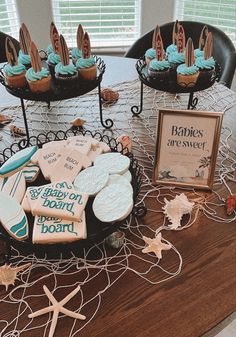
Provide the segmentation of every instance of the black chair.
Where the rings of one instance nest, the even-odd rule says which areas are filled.
[[[235,48],[232,42],[228,36],[223,32],[219,29],[211,25],[207,24],[209,31],[212,32],[213,38],[213,56],[220,66],[221,68],[221,74],[219,82],[225,85],[230,88],[231,86],[236,67],[236,53]],[[148,48],[151,48],[152,42],[153,30],[145,34],[136,41],[125,54],[125,57],[134,58],[139,58],[143,56]],[[195,48],[198,48],[199,37],[202,29],[205,24],[204,23],[188,21],[180,21],[184,28],[187,42],[188,37],[192,38]],[[172,43],[172,34],[173,26],[174,22],[171,22],[160,26],[161,35],[163,40],[164,48],[165,48]]]
[[[15,39],[7,34],[4,33],[0,31],[0,63],[3,62],[7,62],[7,60],[5,50],[5,41],[8,36],[12,41],[16,49],[17,53],[19,52],[20,48],[20,43]]]

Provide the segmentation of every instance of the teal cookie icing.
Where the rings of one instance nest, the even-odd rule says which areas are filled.
[[[27,66],[31,64],[31,60],[29,55],[28,54],[24,54],[22,51],[22,50],[19,51],[18,62],[20,63]]]
[[[53,44],[49,44],[47,48],[47,53],[48,55],[54,52],[52,45]]]
[[[82,51],[77,48],[73,48],[71,54],[73,58],[77,59],[82,57]]]
[[[157,59],[153,59],[153,61],[152,59],[149,65],[149,69],[152,70],[160,71],[169,69],[170,65],[168,61],[167,60],[163,60],[159,61]]]
[[[198,72],[198,67],[194,65],[193,65],[189,67],[188,67],[184,64],[182,64],[178,66],[176,70],[178,74],[186,75],[190,75],[194,74]]]
[[[41,78],[45,78],[49,76],[50,72],[46,68],[42,68],[41,71],[37,72],[34,71],[32,67],[31,68],[27,70],[26,75],[27,80],[30,81],[37,81],[43,79]]]
[[[145,53],[145,57],[150,58],[148,59],[152,59],[156,58],[156,50],[153,48],[148,49]]]
[[[194,50],[194,54],[195,58],[199,57],[204,56],[204,51],[199,49],[200,48]]]
[[[65,75],[72,75],[76,74],[76,68],[72,62],[69,62],[71,63],[67,65],[63,65],[60,61],[56,66],[55,68],[55,72],[58,76],[58,74]]]
[[[14,225],[10,228],[10,231],[16,235],[17,237],[21,238],[25,236],[26,234],[27,236],[27,220],[25,215],[22,220],[18,223]]]
[[[26,148],[16,153],[3,164],[0,169],[0,177],[1,175],[3,176],[8,174],[14,171],[16,171],[18,170],[28,162],[29,162],[34,153],[37,151],[38,147],[36,146],[33,146]]]
[[[198,57],[195,61],[195,65],[201,70],[206,69],[214,69],[215,65],[215,61],[213,57],[211,57],[208,59],[204,59],[203,55],[202,57]]]
[[[174,52],[168,55],[168,60],[170,63],[179,64],[185,62],[185,53],[182,53]]]
[[[48,62],[54,65],[58,64],[61,60],[60,59],[60,55],[53,52],[49,54],[48,58]]]
[[[166,50],[167,55],[168,55],[174,52],[177,52],[177,46],[174,44],[172,44],[168,46]]]
[[[25,70],[25,66],[22,64],[18,63],[17,65],[12,66],[9,64],[7,64],[4,68],[4,72],[7,76],[11,77],[15,75],[19,75],[23,73]]]
[[[95,61],[93,57],[89,57],[91,58],[85,58],[87,59],[81,58],[79,58],[76,63],[77,70],[78,69],[85,68],[89,68],[93,66],[95,63]]]

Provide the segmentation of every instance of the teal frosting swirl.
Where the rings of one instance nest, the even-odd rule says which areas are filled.
[[[78,69],[85,68],[89,68],[93,66],[95,63],[95,61],[93,57],[89,57],[91,58],[85,58],[87,59],[81,58],[79,58],[76,63],[77,70]]]
[[[76,68],[72,62],[71,62],[67,65],[63,65],[60,61],[55,67],[55,72],[56,74],[67,75],[72,75],[76,73]]]
[[[176,70],[178,74],[186,75],[190,75],[194,74],[198,72],[198,67],[195,65],[191,65],[193,66],[188,67],[184,64],[182,64],[178,66]]]
[[[7,76],[11,77],[15,75],[19,75],[23,73],[25,70],[25,66],[19,63],[17,64],[13,66],[12,66],[9,64],[8,64],[4,67],[4,71]]]
[[[22,50],[19,51],[19,55],[18,59],[19,63],[23,64],[24,65],[29,65],[31,64],[31,60],[29,55],[28,54],[24,54],[22,51]]]
[[[185,53],[182,53],[174,52],[168,55],[168,60],[170,63],[179,64],[185,62]]]
[[[49,70],[45,69],[47,68],[42,68],[41,71],[37,72],[34,71],[32,67],[31,68],[27,70],[26,75],[27,80],[32,81],[34,81],[41,80],[41,79],[49,76]]]
[[[54,52],[52,45],[53,44],[49,44],[47,48],[47,53],[48,55]]]
[[[82,57],[82,51],[77,48],[73,48],[71,54],[73,58],[77,59]]]
[[[195,63],[195,64],[198,68],[202,70],[203,69],[213,69],[215,66],[215,61],[213,57],[211,57],[208,59],[204,59],[203,55],[202,57],[200,57],[196,58]]]
[[[49,54],[48,57],[48,62],[54,65],[58,64],[60,61],[60,55],[57,54],[53,52]]]
[[[195,58],[200,57],[204,55],[204,51],[199,49],[200,48],[194,50],[194,54]]]
[[[148,49],[145,53],[145,57],[152,59],[156,58],[156,50],[153,48]]]
[[[177,52],[177,46],[174,44],[172,44],[168,46],[166,50],[167,55],[168,55],[174,52]]]
[[[168,69],[170,66],[169,62],[167,60],[163,60],[159,61],[156,59],[154,59],[150,61],[149,68],[151,70],[155,70],[160,71]]]

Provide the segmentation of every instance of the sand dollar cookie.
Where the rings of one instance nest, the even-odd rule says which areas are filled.
[[[125,173],[128,169],[130,165],[130,159],[127,157],[116,152],[111,152],[113,153],[108,153],[102,154],[96,157],[94,162],[94,166],[101,168],[103,171],[107,171],[110,174],[121,174]]]
[[[109,176],[108,172],[104,171],[101,169],[94,166],[88,168],[84,170],[78,174],[74,181],[74,186],[76,190],[77,188],[80,192],[84,192],[91,196],[93,196],[97,194],[101,189],[105,187],[108,181],[109,177]]]
[[[127,179],[121,175],[113,174],[115,175],[110,175],[109,178],[107,185],[108,186],[112,185],[113,184],[126,185],[129,190],[131,194],[132,197],[133,193],[133,189],[131,185]]]
[[[121,175],[124,177],[131,183],[132,179],[132,176],[130,171],[128,169],[126,172]]]
[[[100,221],[105,222],[111,222],[115,221],[122,220],[128,216],[131,212],[133,207],[133,200],[129,188],[125,185],[113,184],[106,187],[99,192],[95,198],[94,202],[92,207],[95,215]]]

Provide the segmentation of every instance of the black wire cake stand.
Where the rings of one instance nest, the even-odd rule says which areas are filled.
[[[138,116],[142,112],[143,108],[143,88],[144,84],[154,89],[175,94],[182,93],[189,93],[189,97],[188,102],[187,109],[195,109],[198,103],[198,97],[193,95],[195,92],[204,90],[212,86],[217,79],[218,81],[220,74],[220,67],[217,63],[213,74],[208,78],[199,76],[197,81],[195,85],[191,86],[191,82],[189,85],[179,85],[177,82],[176,70],[170,70],[169,74],[161,79],[152,78],[148,75],[147,66],[145,59],[145,57],[141,57],[136,64],[136,69],[138,73],[141,85],[140,94],[140,102],[139,106],[135,105],[131,107],[131,111],[134,116]]]
[[[59,255],[63,257],[69,255],[73,252],[77,257],[83,254],[83,249],[90,247],[94,244],[99,242],[122,226],[130,216],[121,221],[106,223],[102,222],[95,217],[92,209],[92,205],[94,198],[90,197],[85,209],[87,229],[87,239],[65,244],[32,244],[32,235],[34,219],[31,214],[27,214],[29,226],[29,239],[22,241],[18,241],[16,240],[8,234],[0,223],[0,238],[4,243],[6,247],[6,252],[2,263],[8,262],[11,256],[11,246],[17,249],[24,255],[28,255],[34,253],[39,257],[58,258]],[[0,166],[15,153],[29,146],[38,145],[39,149],[44,144],[51,141],[55,141],[67,139],[69,137],[79,135],[88,135],[100,141],[106,142],[110,147],[112,152],[116,152],[125,153],[127,149],[123,148],[122,144],[117,142],[114,138],[111,138],[98,132],[95,132],[70,129],[66,131],[50,132],[46,134],[42,133],[37,136],[32,136],[28,139],[23,139],[18,142],[13,143],[10,147],[5,149],[0,155]],[[134,205],[141,187],[142,181],[142,171],[132,153],[128,153],[127,155],[130,159],[130,165],[129,169],[132,176],[133,197]],[[133,207],[132,214],[139,217],[146,214],[146,209],[143,205]],[[36,181],[30,184],[27,183],[27,186],[39,186],[48,183],[40,172],[40,174]]]
[[[77,80],[76,84],[70,85],[63,85],[57,81],[52,76],[52,83],[51,90],[44,93],[32,93],[28,86],[21,88],[13,88],[7,85],[5,75],[3,70],[4,66],[0,69],[0,83],[5,86],[6,90],[12,95],[20,98],[21,105],[23,116],[26,134],[28,140],[30,136],[27,120],[26,111],[24,100],[39,101],[46,102],[50,109],[50,102],[55,101],[59,101],[76,97],[81,96],[89,92],[98,87],[99,110],[100,116],[100,122],[104,128],[109,129],[113,126],[113,121],[110,119],[103,120],[102,104],[101,91],[101,83],[103,75],[105,71],[106,66],[103,60],[99,56],[94,56],[95,61],[97,66],[97,77],[93,80],[86,80],[80,77]],[[45,61],[45,56],[41,59]],[[45,51],[40,51],[42,52],[46,55]]]

